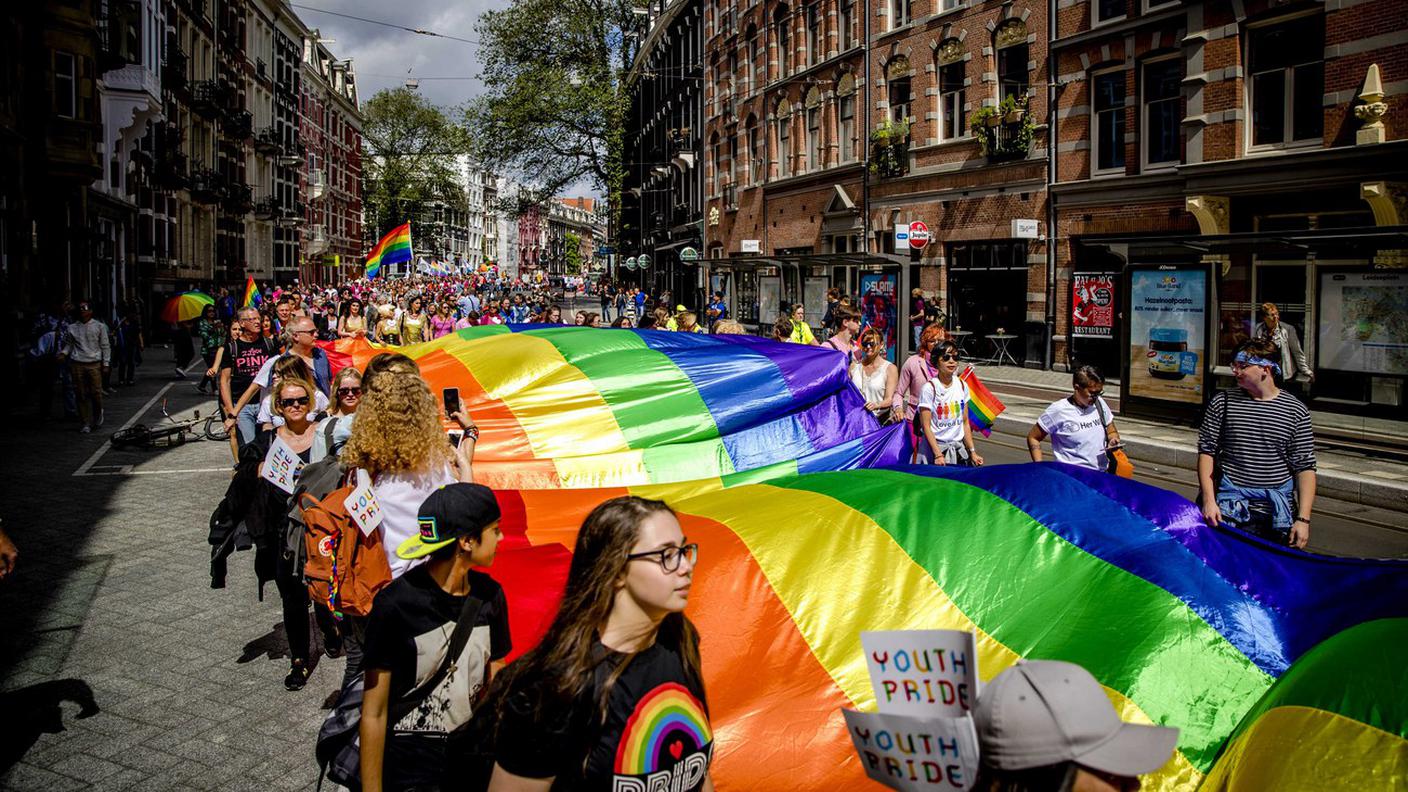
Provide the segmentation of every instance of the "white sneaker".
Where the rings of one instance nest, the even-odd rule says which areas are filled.
[[[105,420],[105,411],[100,411],[100,412],[96,421],[93,427],[103,427]]]
[[[91,428],[86,424],[79,429],[80,433],[87,434],[92,432]]]

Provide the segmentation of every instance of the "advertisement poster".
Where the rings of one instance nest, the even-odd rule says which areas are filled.
[[[862,327],[873,327],[882,334],[886,341],[886,358],[892,362],[896,360],[896,312],[897,274],[881,273],[865,273],[860,276]]]
[[[1113,335],[1117,273],[1077,273],[1072,275],[1072,307],[1071,328],[1073,337],[1098,338],[1108,339]]]
[[[1345,273],[1322,272],[1320,288],[1320,317],[1318,333],[1318,366],[1322,368],[1375,374],[1408,375],[1408,273],[1381,272]]]
[[[1130,298],[1130,396],[1199,404],[1203,401],[1206,347],[1207,301],[1207,272],[1201,269],[1179,269],[1175,270],[1136,270],[1131,273]]]

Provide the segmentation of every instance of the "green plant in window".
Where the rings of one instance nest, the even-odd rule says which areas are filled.
[[[896,122],[883,120],[869,133],[872,146],[871,172],[883,176],[899,176],[907,171],[908,157],[907,145],[910,128],[908,120]]]
[[[1028,111],[1029,95],[1019,97],[1007,96],[999,105],[980,107],[970,118],[970,129],[978,141],[982,154],[991,159],[1011,159],[1023,157],[1029,152],[1035,137],[1035,126]]]

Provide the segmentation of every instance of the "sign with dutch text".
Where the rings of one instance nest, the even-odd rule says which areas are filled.
[[[1035,219],[1011,219],[1011,234],[1012,238],[1025,239],[1035,239],[1039,237],[1039,221]]]
[[[861,640],[872,686],[880,712],[921,717],[957,717],[968,713],[977,700],[979,681],[974,633],[958,630],[862,631]]]
[[[297,454],[280,438],[276,436],[273,441],[261,466],[260,476],[285,492],[290,494],[294,492],[299,474],[304,464]]]
[[[754,239],[741,239],[740,253],[760,253],[760,240]]]
[[[970,789],[978,771],[979,754],[975,727],[971,716],[922,718],[904,715],[863,713],[842,708],[850,737],[868,776],[877,782],[894,789],[924,791]]]

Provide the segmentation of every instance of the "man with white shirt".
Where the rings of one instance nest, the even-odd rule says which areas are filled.
[[[96,319],[90,304],[86,302],[79,304],[79,321],[68,325],[60,353],[60,358],[68,360],[76,390],[78,411],[83,425],[79,432],[88,433],[103,425],[103,377],[109,371],[111,353],[108,329],[104,323]]]

